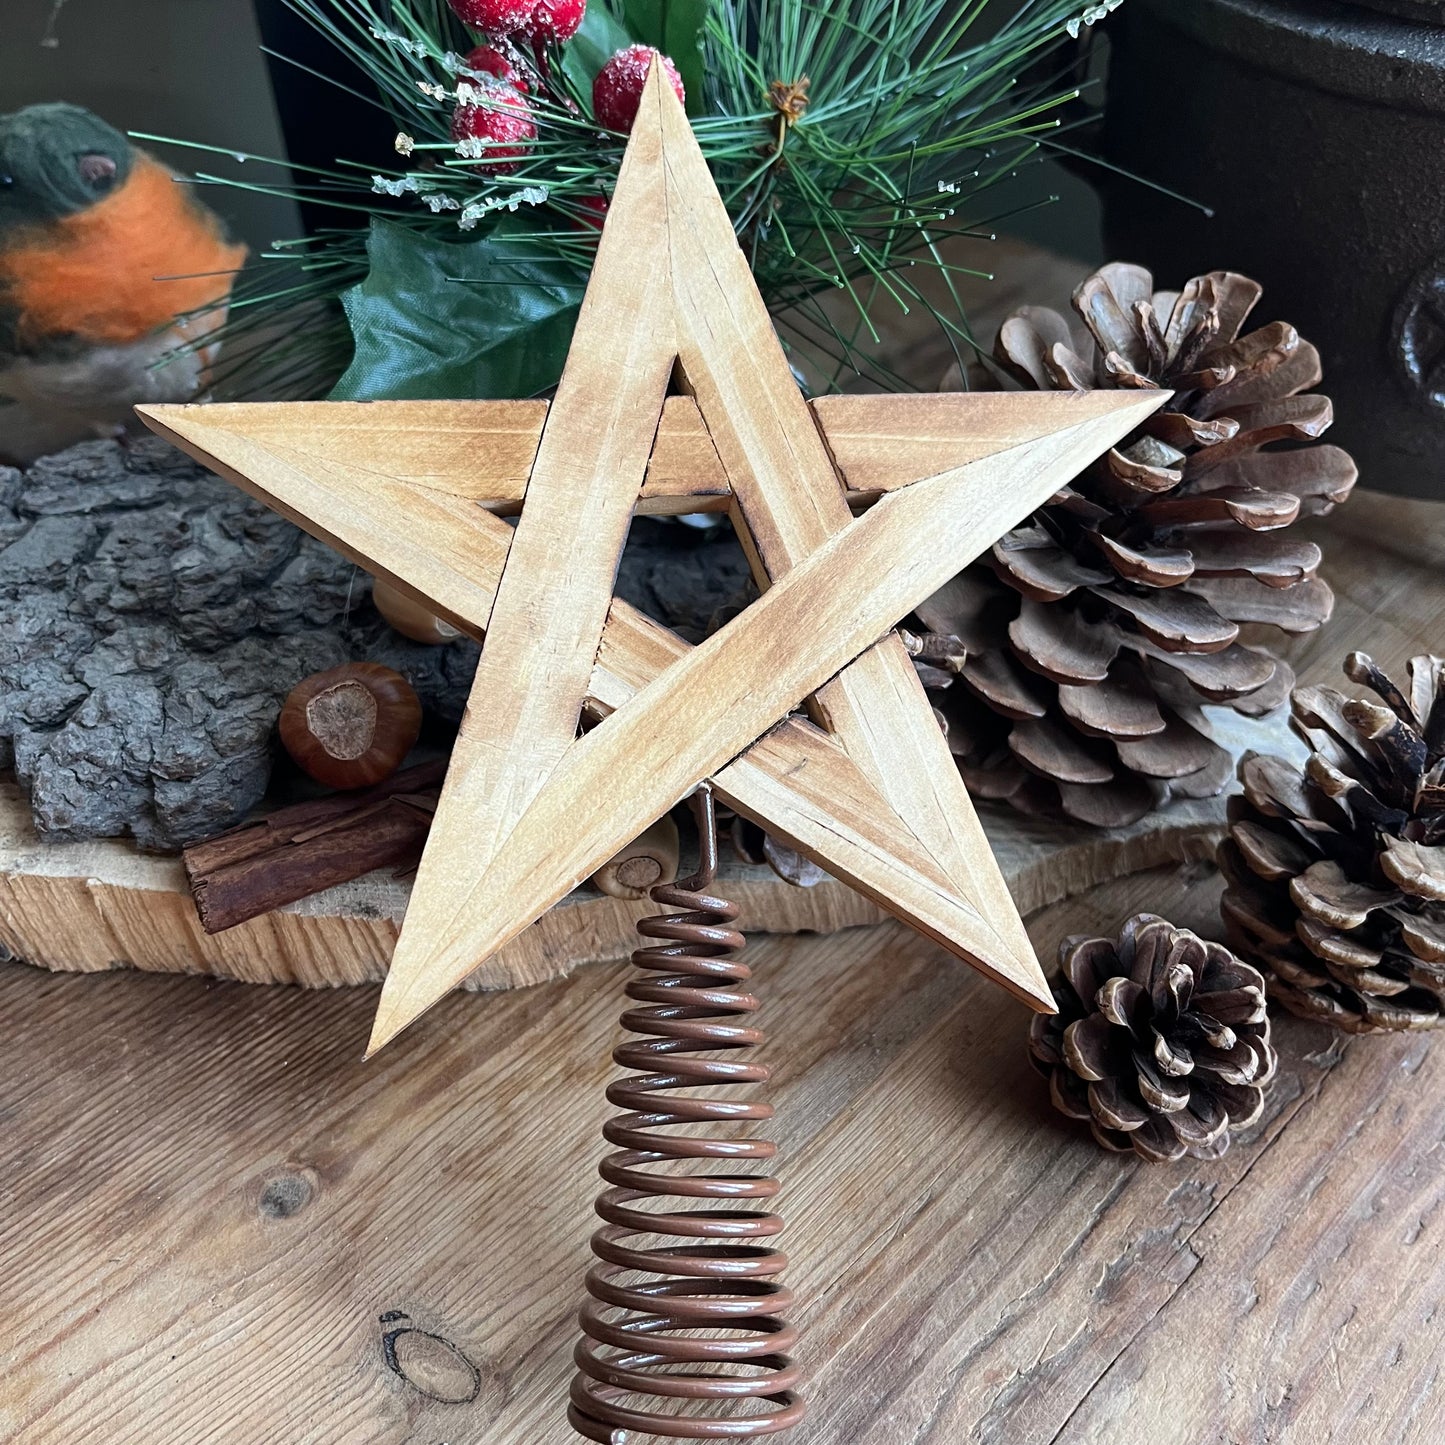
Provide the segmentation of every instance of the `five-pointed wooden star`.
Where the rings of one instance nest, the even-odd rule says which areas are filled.
[[[370,1048],[377,1049],[707,777],[724,799],[1041,1009],[1053,1007],[1048,987],[894,625],[1162,402],[1165,393],[835,398],[809,405],[802,399],[681,106],[654,73],[644,93],[562,379],[553,403],[315,404],[144,408],[149,425],[254,495],[485,641],[473,689],[379,1008]],[[693,649],[611,595],[632,513],[730,508],[763,590],[760,600]],[[514,531],[491,514],[523,502]],[[855,520],[849,502],[881,497]],[[676,373],[690,395],[667,398]],[[578,737],[583,713],[599,721]]]

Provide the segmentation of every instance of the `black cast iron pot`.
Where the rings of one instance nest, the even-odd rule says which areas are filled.
[[[1259,320],[1286,319],[1319,347],[1337,418],[1332,438],[1355,454],[1366,486],[1445,500],[1445,22],[1445,0],[1378,0],[1369,7],[1321,0],[1129,0],[1109,23],[1112,52],[1103,146],[1109,161],[1192,196],[1214,210],[1213,218],[1126,181],[1104,185],[1109,254],[1150,265],[1161,285],[1173,286],[1206,269],[1225,268],[1250,274],[1266,287]]]

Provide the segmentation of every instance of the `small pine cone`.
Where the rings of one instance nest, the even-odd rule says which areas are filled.
[[[1374,692],[1381,702],[1350,698],[1329,687],[1300,687],[1291,696],[1291,725],[1312,751],[1303,772],[1277,758],[1247,754],[1239,768],[1244,793],[1230,800],[1230,834],[1220,847],[1220,863],[1228,883],[1222,906],[1231,942],[1265,971],[1270,994],[1291,1011],[1353,1033],[1439,1027],[1445,1020],[1445,658],[1421,655],[1410,661],[1408,690],[1399,689],[1366,654],[1355,652],[1345,660],[1345,675]]]
[[[917,611],[924,628],[960,639],[969,653],[960,680],[934,699],[950,722],[950,744],[973,791],[1031,812],[1057,813],[1102,827],[1134,822],[1171,796],[1204,797],[1222,793],[1234,772],[1231,756],[1211,739],[1200,708],[1219,703],[1255,717],[1282,705],[1294,681],[1289,667],[1265,648],[1241,642],[1241,626],[1260,622],[1294,634],[1317,628],[1332,612],[1333,593],[1317,575],[1319,548],[1286,532],[1297,516],[1325,514],[1349,495],[1357,472],[1348,454],[1333,446],[1308,446],[1333,419],[1327,397],[1304,393],[1321,377],[1317,350],[1282,322],[1239,336],[1262,288],[1241,275],[1218,271],[1192,279],[1180,293],[1155,292],[1147,270],[1115,263],[1086,278],[1073,297],[1087,332],[1078,334],[1052,309],[1025,308],[1004,322],[995,349],[1002,365],[1037,390],[1169,387],[1174,399]]]
[[[1068,937],[1059,948],[1063,977],[1054,981],[1058,1014],[1033,1018],[1029,1050],[1034,1064],[1049,1080],[1053,1103],[1064,1115],[1088,1122],[1101,1146],[1154,1161],[1221,1157],[1231,1142],[1230,1131],[1254,1123],[1262,1112],[1264,1087],[1277,1068],[1265,1005],[1265,979],[1221,944],[1204,940],[1151,914],[1140,914],[1126,921],[1117,939]]]

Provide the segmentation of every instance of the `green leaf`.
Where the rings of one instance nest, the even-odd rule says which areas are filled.
[[[637,38],[608,6],[599,0],[595,0],[587,6],[581,27],[562,49],[561,69],[581,97],[586,97],[590,106],[593,80],[607,60],[617,51],[633,44]]]
[[[627,27],[639,42],[656,48],[673,60],[683,81],[689,114],[695,113],[701,104],[704,79],[703,45],[705,24],[712,0],[622,0],[624,17]]]
[[[579,308],[585,277],[511,233],[521,228],[513,218],[506,218],[490,235],[460,244],[440,241],[416,229],[378,218],[371,221],[367,245],[370,268],[366,279],[341,297],[355,342],[354,360],[331,394],[333,400],[412,399],[524,399],[558,382]]]

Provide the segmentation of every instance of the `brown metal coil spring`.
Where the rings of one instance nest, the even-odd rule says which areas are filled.
[[[688,1172],[686,1161],[764,1162],[775,1158],[776,1144],[715,1127],[706,1134],[668,1132],[673,1126],[755,1124],[773,1118],[772,1106],[755,1101],[701,1097],[686,1091],[709,1086],[765,1083],[770,1072],[763,1064],[706,1056],[753,1048],[764,1036],[745,1021],[759,1006],[755,995],[740,990],[752,971],[737,959],[745,940],[732,926],[737,906],[709,894],[717,866],[716,826],[710,789],[695,798],[701,851],[696,875],[651,889],[652,901],[680,911],[640,921],[640,934],[667,942],[635,951],[632,962],[645,973],[627,984],[626,996],[647,1007],[628,1009],[622,1026],[636,1036],[614,1051],[615,1062],[636,1073],[608,1088],[608,1101],[626,1111],[607,1122],[603,1135],[616,1149],[599,1166],[607,1187],[595,1206],[604,1223],[591,1240],[598,1262],[588,1274],[568,1421],[582,1437],[608,1445],[624,1445],[636,1435],[687,1439],[750,1438],[784,1431],[802,1419],[805,1408],[795,1391],[801,1372],[788,1355],[797,1332],[782,1319],[793,1298],[778,1278],[787,1258],[767,1243],[784,1228],[778,1214],[739,1207],[775,1198],[779,1181],[757,1173]],[[647,1236],[681,1239],[680,1244],[644,1248]],[[676,1208],[648,1209],[658,1200],[681,1200]],[[716,1201],[712,1207],[686,1207],[696,1201]]]

